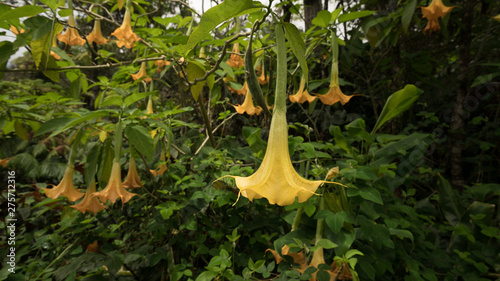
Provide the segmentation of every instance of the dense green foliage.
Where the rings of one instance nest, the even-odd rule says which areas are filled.
[[[296,27],[298,21],[284,22],[290,12],[299,21],[304,9],[301,1],[282,1],[266,7],[257,1],[226,0],[199,15],[179,1],[70,1],[42,0],[20,8],[6,0],[0,3],[0,28],[22,30],[9,41],[0,41],[0,177],[5,186],[15,183],[15,188],[2,189],[0,228],[8,235],[0,237],[0,280],[465,280],[500,280],[500,150],[500,89],[498,81],[500,61],[500,22],[494,19],[500,8],[496,0],[443,2],[448,6],[459,5],[438,21],[439,30],[422,32],[428,22],[420,10],[434,1],[387,1],[351,0],[319,12],[305,31]],[[257,105],[274,104],[277,81],[287,80],[286,94],[299,93],[303,76],[308,93],[326,94],[340,89],[352,99],[327,105],[318,98],[309,103],[286,103],[290,159],[299,174],[308,179],[333,181],[339,184],[323,184],[307,201],[286,206],[271,205],[265,198],[249,201],[228,176],[250,176],[259,168],[266,153],[272,117],[264,111],[254,115],[233,113],[245,98],[232,92],[248,85]],[[72,184],[82,192],[97,182],[99,192],[113,182],[112,163],[119,160],[124,181],[133,157],[143,186],[128,191],[139,195],[112,203],[101,200],[107,207],[96,213],[81,213],[67,197],[49,198],[47,191],[66,177],[68,166],[74,171]],[[139,39],[133,48],[118,48],[113,40],[101,46],[95,43],[73,46],[60,42],[51,48],[52,40],[67,24],[65,18],[74,12],[66,7],[74,7],[79,35],[90,34],[95,17],[101,17],[102,32],[106,38],[121,25],[127,6],[132,10],[132,26]],[[324,251],[324,264],[306,269],[315,252]],[[285,55],[287,74],[277,74],[278,56]],[[236,51],[247,60],[245,66],[231,66]],[[284,32],[287,46],[279,45],[275,26]],[[13,53],[25,46],[30,52],[9,62]],[[271,250],[281,253],[285,244],[292,254],[276,259]],[[141,64],[146,66],[147,77],[131,78],[141,70]],[[15,274],[8,263],[11,252],[15,252]],[[299,252],[306,257],[306,264],[294,261]],[[10,213],[15,213],[15,228],[9,228]],[[154,64],[169,61],[162,69]],[[236,42],[240,49],[231,49]]]

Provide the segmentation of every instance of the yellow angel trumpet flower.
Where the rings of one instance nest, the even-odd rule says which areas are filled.
[[[429,21],[423,31],[425,33],[428,31],[432,32],[440,30],[439,18],[443,18],[454,8],[460,6],[452,6],[448,7],[443,4],[442,0],[433,0],[429,6],[425,7],[421,7],[423,17]]]
[[[311,96],[308,92],[308,91],[305,86],[305,82],[306,80],[304,76],[301,79],[299,89],[295,95],[289,95],[289,100],[293,103],[301,103],[301,104],[307,101],[310,103],[314,101],[317,97],[315,96]]]
[[[240,66],[244,66],[244,62],[243,58],[239,54],[239,43],[235,43],[232,50],[233,54],[230,55],[230,59],[227,61],[226,62],[230,67],[235,68],[239,68]]]
[[[154,176],[159,176],[163,175],[163,174],[167,169],[167,167],[165,163],[161,163],[156,170],[150,170],[150,171],[153,175]],[[160,161],[165,162],[165,154],[162,149],[162,151],[160,157]]]
[[[140,40],[140,38],[132,31],[131,20],[131,14],[130,9],[127,5],[126,9],[125,14],[122,25],[118,28],[112,33],[111,32],[111,36],[114,36],[119,40],[115,41],[118,47],[120,48],[124,46],[129,49],[134,47],[135,46],[135,42]]]
[[[125,190],[121,178],[121,172],[120,157],[122,145],[123,137],[123,126],[121,121],[119,121],[116,127],[114,141],[115,151],[115,155],[112,166],[111,173],[107,186],[102,190],[98,192],[93,193],[93,196],[97,197],[103,202],[110,201],[114,204],[119,197],[122,202],[122,206],[127,202],[134,196],[139,195],[137,194],[131,193]]]
[[[142,62],[141,65],[140,70],[135,74],[130,74],[133,79],[133,80],[137,80],[142,78],[145,77],[144,80],[146,82],[150,82],[152,78],[148,77],[146,67],[146,62]]]
[[[126,203],[134,196],[139,195],[137,194],[131,193],[125,190],[121,178],[121,166],[119,161],[113,161],[113,164],[109,181],[105,189],[94,193],[93,196],[97,197],[103,202],[109,201],[114,204],[119,197],[122,201],[122,205]]]
[[[77,29],[73,28],[76,26],[76,22],[73,14],[72,13],[69,15],[68,26],[68,27],[65,33],[63,35],[62,33],[57,35],[57,39],[62,42],[66,43],[68,45],[72,46],[76,45],[83,46],[84,42],[86,41],[82,38],[80,36]]]
[[[63,177],[61,181],[58,185],[51,189],[47,188],[43,188],[47,197],[55,199],[61,196],[65,196],[71,201],[76,201],[81,198],[84,194],[79,192],[74,188],[73,181],[73,173],[74,169],[72,165],[73,164],[69,164],[66,169]]]
[[[75,205],[69,206],[83,213],[84,214],[87,212],[91,212],[95,214],[96,214],[100,211],[105,209],[106,207],[105,205],[100,202],[98,198],[94,197],[93,195],[96,191],[96,186],[95,181],[93,181],[90,186],[87,190],[85,196],[81,202]]]
[[[358,94],[350,95],[351,96],[346,95],[340,90],[339,83],[338,57],[338,45],[336,36],[333,33],[332,38],[332,48],[333,56],[332,61],[331,76],[331,80],[328,93],[321,95],[322,94],[317,94],[323,104],[332,105],[339,102],[344,106],[351,98],[355,96],[359,96]]]
[[[233,106],[237,112],[237,113],[241,114],[246,113],[249,115],[253,115],[257,114],[258,115],[261,113],[262,109],[260,106],[255,106],[252,99],[252,95],[250,91],[247,90],[246,96],[244,101],[242,105],[233,105]]]
[[[268,143],[265,155],[261,165],[255,173],[248,177],[234,176],[224,176],[234,178],[237,186],[240,190],[239,194],[247,198],[251,201],[254,199],[265,198],[272,204],[276,204],[283,206],[292,204],[297,197],[299,202],[304,202],[314,194],[320,184],[326,182],[319,180],[313,181],[305,179],[298,174],[293,167],[289,153],[288,138],[288,131],[286,117],[286,78],[287,74],[286,63],[286,48],[285,41],[281,25],[276,25],[276,32],[278,51],[278,58],[277,77],[275,101]]]
[[[101,31],[101,27],[100,20],[96,19],[94,23],[94,27],[92,31],[86,38],[89,44],[90,44],[93,42],[94,42],[99,45],[102,45],[108,42],[108,39],[104,38]]]
[[[135,189],[139,188],[143,186],[141,182],[137,171],[136,164],[134,157],[133,158],[131,154],[130,160],[128,173],[126,179],[123,183],[123,187],[130,189]]]

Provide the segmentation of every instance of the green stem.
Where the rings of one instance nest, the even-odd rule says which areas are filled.
[[[301,219],[304,209],[303,207],[299,207],[297,210],[297,214],[296,212],[292,225],[291,233],[292,232],[295,230],[297,230],[300,224]]]
[[[210,142],[213,148],[216,148],[216,144],[212,131],[212,129],[209,118],[208,117],[207,112],[204,106],[203,101],[203,92],[201,92],[199,98],[198,96],[198,101],[200,109],[205,125]]]
[[[34,279],[34,281],[38,280],[42,274],[56,262],[64,256],[73,246],[76,242],[74,242],[71,244],[57,257]]]
[[[283,28],[281,24],[277,24],[275,30],[276,30],[277,52],[277,75],[275,96],[274,113],[282,112],[286,115],[286,89],[287,75],[286,52],[286,47],[285,38],[283,32]]]
[[[322,238],[323,231],[324,225],[324,219],[318,219],[317,222],[316,234],[315,239],[315,244],[317,244]],[[323,196],[321,196],[320,195],[319,200],[318,212],[325,209],[325,201]]]
[[[114,145],[115,147],[114,162],[119,162],[122,147],[123,135],[123,126],[121,120],[120,120],[117,125],[115,131]]]

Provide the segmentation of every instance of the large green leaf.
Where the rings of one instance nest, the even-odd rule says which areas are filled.
[[[325,28],[327,28],[332,18],[332,14],[328,11],[326,10],[322,10],[317,13],[316,17],[312,20],[312,24]]]
[[[136,150],[145,156],[148,160],[152,159],[154,151],[154,147],[153,140],[151,136],[146,128],[138,125],[130,125],[125,128],[125,132],[128,139],[131,145],[133,145]]]
[[[184,50],[187,53],[206,36],[210,32],[220,24],[227,20],[239,15],[243,15],[251,12],[250,9],[264,7],[259,5],[250,0],[225,0],[220,4],[216,6],[211,8],[204,13],[197,28],[193,32],[190,36]]]
[[[338,22],[340,23],[368,16],[373,14],[377,12],[375,11],[366,10],[364,11],[358,11],[340,15],[338,18]]]
[[[439,205],[444,215],[447,220],[452,226],[456,226],[460,221],[461,216],[462,212],[460,205],[452,188],[448,180],[438,174],[438,185],[437,185],[439,196]]]
[[[18,19],[20,18],[34,16],[39,14],[45,12],[45,9],[43,7],[31,5],[26,5],[28,6],[22,6],[8,11],[3,13],[0,15],[0,19],[5,20]]]
[[[306,82],[307,84],[308,72],[308,67],[305,54],[306,54],[306,49],[304,41],[299,31],[296,26],[290,23],[284,23],[285,31],[285,35],[292,48],[292,51],[299,62],[303,73],[302,77],[306,77]]]
[[[205,70],[201,64],[195,61],[190,61],[187,66],[187,76],[190,81],[194,81],[197,78],[203,77],[205,74]],[[195,101],[197,101],[201,91],[202,91],[205,81],[199,81],[190,87],[191,92],[193,97]]]
[[[417,2],[416,0],[411,0],[404,8],[402,14],[401,20],[403,27],[404,31],[407,32],[409,25],[414,14]]]
[[[402,89],[389,96],[379,117],[371,133],[373,134],[384,124],[390,119],[399,115],[409,109],[412,105],[418,98],[423,91],[413,85],[409,84]]]

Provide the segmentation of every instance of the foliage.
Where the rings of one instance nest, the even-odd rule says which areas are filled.
[[[7,1],[0,3],[0,28],[14,30],[13,41],[0,41],[0,174],[3,183],[8,183],[10,172],[15,171],[15,191],[2,190],[2,228],[10,234],[8,216],[15,205],[15,273],[8,264],[11,246],[7,237],[0,239],[2,266],[0,280],[430,280],[500,280],[499,212],[500,188],[498,146],[500,111],[498,93],[499,23],[492,19],[500,6],[494,1],[445,1],[446,6],[460,5],[435,18],[421,18],[428,1],[406,0],[393,4],[367,0],[341,1],[343,5],[320,11],[305,31],[297,26],[305,5],[295,0],[264,5],[258,1],[225,0],[200,14],[181,1],[67,1],[46,0],[19,7]],[[281,108],[280,92],[289,95],[310,93],[309,104],[287,102],[288,151],[295,170],[308,181],[327,181],[304,201],[284,206],[273,205],[265,198],[250,196],[229,177],[248,177],[260,168],[272,137],[271,121]],[[113,205],[101,197],[104,211],[80,213],[66,197],[49,198],[45,190],[60,182],[68,167],[74,170],[73,183],[80,193],[96,184],[101,191],[111,179],[112,163],[119,161],[122,180],[129,176],[130,159],[134,159],[142,187],[128,191],[140,195]],[[86,38],[98,19],[109,41],[101,45]],[[71,28],[86,43],[77,46],[54,41]],[[25,47],[30,51],[24,57],[9,61],[15,52]],[[323,104],[320,95],[334,95],[334,105]],[[76,16],[76,26],[68,26],[67,16]],[[254,95],[257,104],[235,93]],[[233,107],[246,109],[247,114],[233,113]],[[119,49],[114,38],[127,42]],[[291,12],[293,22],[283,22]]]

